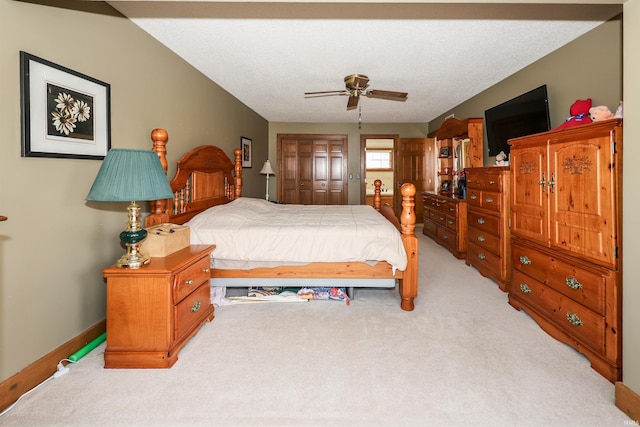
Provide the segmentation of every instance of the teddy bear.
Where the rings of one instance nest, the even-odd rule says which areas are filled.
[[[583,100],[577,100],[572,104],[570,108],[570,112],[571,116],[565,120],[562,124],[554,129],[563,129],[575,126],[591,123],[592,121],[589,115],[590,110],[592,106],[592,99],[588,98]]]
[[[496,155],[496,165],[499,166],[508,166],[509,164],[508,158],[507,154],[504,153],[504,151],[502,151]]]
[[[602,105],[600,106],[593,107],[589,109],[589,115],[590,119],[594,122],[612,119],[614,115],[607,106]]]

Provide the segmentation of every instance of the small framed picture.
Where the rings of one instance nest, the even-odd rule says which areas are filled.
[[[450,180],[444,180],[441,182],[440,189],[440,193],[450,193],[451,191],[451,187],[452,181]]]
[[[451,152],[450,150],[450,146],[442,146],[440,149],[440,153],[439,157],[443,158],[447,158],[450,157]]]
[[[21,85],[22,157],[45,157],[103,160],[110,148],[110,85],[106,83],[60,65],[21,51],[20,53]]]
[[[252,140],[248,138],[242,137],[241,138],[242,162],[242,168],[252,168]]]

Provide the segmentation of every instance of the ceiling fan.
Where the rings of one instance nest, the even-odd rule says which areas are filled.
[[[360,74],[351,74],[344,78],[346,89],[340,90],[313,92],[305,92],[305,97],[314,97],[340,95],[348,95],[347,110],[355,109],[357,107],[360,97],[365,96],[371,98],[375,98],[405,102],[408,95],[406,92],[400,92],[368,89],[369,85],[369,79],[366,75]]]

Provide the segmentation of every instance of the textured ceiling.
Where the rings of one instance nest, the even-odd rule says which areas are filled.
[[[363,122],[427,122],[594,28],[620,12],[621,5],[549,4],[463,4],[265,3],[243,3],[144,1],[140,2],[112,1],[111,5],[159,41],[267,120],[274,122],[356,122],[361,112]],[[355,73],[366,74],[370,79],[370,89],[409,92],[406,102],[364,98],[360,100],[361,111],[346,109],[347,96],[305,98],[304,91],[344,90],[344,76]]]

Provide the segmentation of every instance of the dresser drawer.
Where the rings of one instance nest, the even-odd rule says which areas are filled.
[[[430,220],[426,220],[424,221],[423,230],[423,234],[427,236],[431,237],[435,239],[436,235],[436,230],[437,226],[431,221]]]
[[[177,305],[174,307],[175,313],[175,334],[174,339],[178,339],[191,330],[195,325],[199,324],[199,320],[208,313],[206,309],[210,306],[210,286],[208,282],[202,284],[193,292]]]
[[[499,237],[495,235],[484,230],[479,229],[475,227],[468,227],[468,235],[469,243],[472,243],[497,255],[500,256],[500,241]]]
[[[191,293],[203,283],[209,281],[210,277],[210,256],[206,256],[199,259],[191,265],[175,274],[174,289],[174,302],[178,302]]]
[[[545,284],[566,296],[600,314],[605,315],[605,291],[609,277],[608,271],[602,270],[599,275],[596,270],[587,269],[581,265],[576,265],[576,260],[565,260],[531,248],[514,244],[512,250],[512,259],[514,271],[519,270]]]
[[[489,215],[472,210],[468,211],[468,225],[479,229],[500,236],[500,218],[493,215]]]
[[[502,198],[500,193],[475,189],[469,189],[468,192],[468,202],[469,206],[477,207],[486,209],[491,210],[497,212],[501,212],[502,206]]]
[[[467,255],[467,259],[471,265],[482,266],[486,269],[497,275],[500,273],[501,261],[499,256],[471,242],[468,242]]]
[[[442,226],[438,226],[436,232],[436,241],[445,246],[452,252],[456,250],[457,242],[457,233],[454,232]]]
[[[445,215],[445,220],[444,225],[450,230],[454,232],[457,232],[457,222],[456,218],[450,215]]]
[[[467,175],[467,184],[468,188],[469,188],[499,192],[502,190],[502,175],[499,173],[477,172],[468,172]]]
[[[514,270],[511,293],[524,303],[533,307],[538,311],[572,336],[587,344],[598,352],[603,353],[605,349],[605,327],[606,323],[604,317],[575,302],[571,299],[517,270]]]

